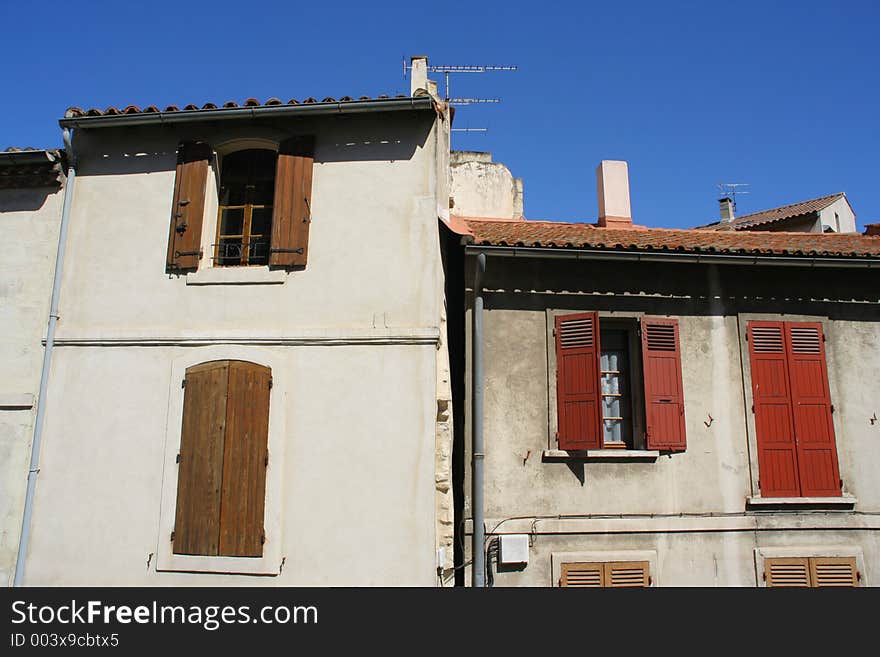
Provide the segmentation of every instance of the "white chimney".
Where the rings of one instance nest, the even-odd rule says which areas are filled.
[[[410,71],[411,83],[411,96],[414,96],[416,91],[420,89],[428,91],[427,65],[428,57],[423,55],[416,55],[411,57],[411,67]]]
[[[597,169],[597,191],[599,211],[599,226],[613,228],[632,228],[628,175],[628,166],[626,161],[602,160]]]
[[[720,211],[720,223],[730,223],[734,218],[734,207],[732,199],[724,196],[723,198],[719,199]]]

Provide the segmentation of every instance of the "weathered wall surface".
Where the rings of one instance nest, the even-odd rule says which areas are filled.
[[[858,549],[864,558],[865,579],[880,585],[880,483],[876,476],[880,463],[875,443],[880,437],[880,422],[870,423],[880,397],[873,371],[880,367],[880,299],[867,270],[840,270],[818,282],[797,269],[645,263],[640,265],[489,257],[487,268],[484,317],[486,522],[488,532],[532,534],[531,563],[524,569],[497,573],[497,585],[551,585],[550,553],[604,552],[610,560],[625,550],[653,550],[660,569],[655,585],[756,586],[754,549],[766,546],[801,546],[808,557],[811,547]],[[643,315],[678,318],[682,358],[687,450],[644,462],[557,461],[541,455],[556,448],[552,387],[556,386],[551,313],[598,311],[602,320]],[[759,495],[750,385],[744,385],[744,369],[750,366],[742,351],[746,321],[757,318],[823,321],[839,463],[844,493],[857,499],[853,510],[754,511],[746,508],[746,498]],[[465,484],[466,518],[471,518],[469,478]],[[467,364],[468,419],[472,387]],[[470,455],[470,419],[465,424]]]
[[[514,178],[505,164],[493,162],[491,153],[463,151],[453,151],[450,166],[451,185],[450,194],[454,202],[450,212],[456,215],[463,216],[518,220],[523,216],[523,195],[522,180]]]
[[[13,579],[21,525],[33,427],[35,401],[38,395],[43,352],[41,339],[46,330],[60,221],[63,190],[54,188],[0,189],[0,223],[8,238],[0,264],[0,401],[0,584],[11,585]]]
[[[433,112],[399,112],[393,114],[320,119],[246,127],[203,126],[195,136],[220,144],[235,139],[279,140],[292,132],[316,134],[308,267],[282,275],[266,270],[231,274],[236,284],[203,284],[210,269],[210,250],[195,275],[167,276],[165,263],[177,141],[183,136],[164,129],[127,129],[77,133],[75,145],[81,161],[72,213],[57,346],[53,360],[42,467],[37,492],[26,584],[299,585],[435,585],[437,545],[435,459],[444,448],[438,416],[442,278],[437,229],[438,197],[445,191],[435,178],[443,142]],[[195,362],[203,358],[241,358],[271,365],[274,374],[270,411],[266,554],[278,554],[274,577],[166,572],[169,485],[179,438],[180,381],[173,376],[182,361]],[[216,201],[206,209],[203,234],[214,238]]]

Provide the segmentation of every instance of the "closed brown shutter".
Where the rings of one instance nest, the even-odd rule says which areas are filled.
[[[858,577],[855,558],[827,557],[811,557],[810,562],[810,568],[811,582],[814,587],[858,587]]]
[[[774,558],[765,560],[765,578],[767,587],[810,587],[810,567],[808,558]]]
[[[271,378],[269,368],[243,361],[232,361],[229,370],[227,418],[223,475],[224,483],[221,500],[219,555],[224,556],[260,556],[262,552],[263,522],[265,493],[265,479],[268,455],[267,448],[270,383]]]
[[[686,441],[681,359],[677,320],[645,317],[641,319],[643,369],[644,373],[647,447],[654,450],[685,451]]]
[[[309,226],[311,219],[311,194],[314,151],[314,138],[310,136],[301,136],[286,140],[280,144],[276,173],[269,266],[288,267],[306,266],[308,251]]]
[[[650,583],[649,570],[649,563],[645,561],[638,562],[610,562],[605,564],[605,586],[617,588],[624,587],[648,587]]]
[[[604,571],[602,563],[562,563],[562,575],[559,586],[566,587],[587,588],[602,587],[604,579]]]
[[[177,554],[261,557],[264,538],[265,477],[268,460],[268,424],[271,369],[243,361],[213,361],[188,368],[186,372],[181,444],[179,458],[177,507],[172,551]]]
[[[223,476],[224,444],[226,420],[228,361],[218,361],[190,367],[186,372],[181,444],[179,455],[178,486],[173,552],[178,554],[213,555],[218,554],[220,521],[221,489]]]
[[[184,142],[179,145],[170,225],[166,268],[168,272],[177,273],[184,271],[197,269],[201,255],[201,235],[205,203],[207,177],[212,151],[209,145],[202,142]]]
[[[560,450],[577,450],[596,449],[601,446],[601,420],[599,404],[599,365],[600,341],[598,312],[590,312],[555,317],[557,368],[557,404],[558,442]]]

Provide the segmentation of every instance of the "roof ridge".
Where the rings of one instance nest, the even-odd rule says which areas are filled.
[[[797,206],[816,202],[834,198],[835,199],[845,195],[844,191],[833,194],[805,200],[781,206],[771,208],[735,217],[732,221],[736,222],[745,219],[749,217],[776,211],[783,210]]]

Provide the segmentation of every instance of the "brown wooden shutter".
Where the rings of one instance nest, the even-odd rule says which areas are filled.
[[[257,557],[262,555],[262,547],[268,431],[269,401],[271,374],[270,368],[243,361],[232,361],[229,368],[228,399],[226,410],[227,423],[223,467],[223,487],[221,501],[219,554],[223,556],[238,556]]]
[[[170,225],[166,268],[168,272],[177,273],[184,271],[197,269],[201,255],[201,236],[204,213],[207,177],[212,151],[209,145],[202,142],[184,142],[179,145]]]
[[[800,497],[798,462],[792,413],[792,405],[785,342],[785,326],[783,322],[752,321],[748,323],[747,334],[749,345],[753,400],[761,493],[761,497]]]
[[[809,558],[798,558],[781,558],[765,559],[765,578],[767,587],[810,587],[810,571]]]
[[[228,368],[228,361],[218,361],[190,367],[186,372],[181,442],[179,457],[177,503],[173,547],[173,552],[179,554],[218,555],[226,417]]]
[[[609,562],[604,565],[604,578],[605,586],[617,588],[624,587],[647,587],[650,585],[649,568],[649,563],[645,561],[637,562]]]
[[[647,445],[649,449],[675,451],[684,451],[686,447],[686,438],[681,358],[677,320],[643,317],[641,321],[642,349],[645,395]]]
[[[858,587],[858,577],[855,558],[827,557],[811,557],[810,562],[810,575],[812,587]]]
[[[301,136],[286,140],[280,144],[276,173],[269,266],[288,267],[306,266],[308,251],[309,226],[311,219],[311,196],[314,149],[314,138],[310,136]]]
[[[598,312],[589,312],[555,317],[557,368],[557,407],[559,448],[563,450],[582,450],[599,448],[601,444],[601,418],[599,400],[599,367],[600,341]]]
[[[823,335],[821,323],[785,322],[785,333],[794,427],[797,450],[798,471],[802,496],[839,496],[841,492],[835,436],[834,432]]]
[[[602,563],[562,563],[562,575],[560,581],[560,587],[590,588],[602,587],[604,582],[604,571]]]

